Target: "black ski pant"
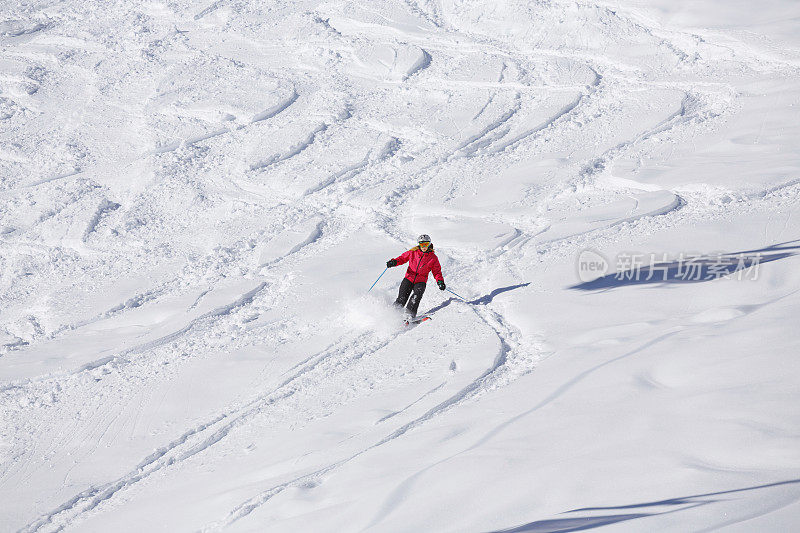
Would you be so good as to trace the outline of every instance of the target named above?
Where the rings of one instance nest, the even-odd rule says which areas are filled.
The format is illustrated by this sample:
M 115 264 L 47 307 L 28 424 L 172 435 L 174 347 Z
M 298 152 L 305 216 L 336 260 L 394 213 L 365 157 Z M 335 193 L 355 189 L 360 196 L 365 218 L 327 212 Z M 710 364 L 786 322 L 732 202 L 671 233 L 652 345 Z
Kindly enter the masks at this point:
M 416 316 L 421 298 L 426 288 L 426 283 L 422 282 L 412 283 L 408 278 L 403 278 L 399 290 L 398 297 L 394 304 L 398 307 L 402 307 L 405 306 L 412 317 Z

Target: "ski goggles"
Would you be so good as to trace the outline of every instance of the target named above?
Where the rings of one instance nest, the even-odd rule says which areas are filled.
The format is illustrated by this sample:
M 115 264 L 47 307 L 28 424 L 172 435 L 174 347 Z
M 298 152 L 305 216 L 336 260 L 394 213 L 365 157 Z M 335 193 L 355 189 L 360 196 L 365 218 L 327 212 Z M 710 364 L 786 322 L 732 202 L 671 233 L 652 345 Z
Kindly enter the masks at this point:
M 425 248 L 429 247 L 431 243 L 428 241 L 424 241 L 418 243 L 420 247 Z

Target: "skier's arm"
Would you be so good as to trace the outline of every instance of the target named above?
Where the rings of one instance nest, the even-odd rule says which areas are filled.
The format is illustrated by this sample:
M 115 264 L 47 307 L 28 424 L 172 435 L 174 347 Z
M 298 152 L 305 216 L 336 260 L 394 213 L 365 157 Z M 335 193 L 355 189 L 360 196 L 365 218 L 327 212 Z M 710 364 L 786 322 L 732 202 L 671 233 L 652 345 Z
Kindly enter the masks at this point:
M 395 260 L 396 261 L 396 265 L 401 265 L 406 263 L 409 261 L 411 254 L 411 250 L 405 252 L 393 260 Z
M 441 271 L 441 267 L 438 258 L 434 257 L 434 260 L 431 269 L 433 275 L 436 280 L 440 282 L 444 282 L 443 276 Z

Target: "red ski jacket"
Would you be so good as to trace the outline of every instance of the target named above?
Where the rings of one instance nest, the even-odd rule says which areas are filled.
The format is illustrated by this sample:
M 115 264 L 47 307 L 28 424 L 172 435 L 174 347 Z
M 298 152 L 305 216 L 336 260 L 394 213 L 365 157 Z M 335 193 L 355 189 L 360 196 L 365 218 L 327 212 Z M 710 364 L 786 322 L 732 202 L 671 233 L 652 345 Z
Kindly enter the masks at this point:
M 439 261 L 433 250 L 432 244 L 427 251 L 423 253 L 418 246 L 407 251 L 395 259 L 399 266 L 407 262 L 410 264 L 404 277 L 413 283 L 423 282 L 427 282 L 429 272 L 432 272 L 435 279 L 443 282 L 443 278 Z

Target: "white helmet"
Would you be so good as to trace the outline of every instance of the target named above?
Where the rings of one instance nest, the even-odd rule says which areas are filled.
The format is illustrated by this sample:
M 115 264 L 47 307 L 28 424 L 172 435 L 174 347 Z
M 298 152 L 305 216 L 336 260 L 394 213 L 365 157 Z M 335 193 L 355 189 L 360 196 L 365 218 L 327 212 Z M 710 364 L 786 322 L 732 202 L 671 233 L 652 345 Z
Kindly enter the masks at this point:
M 422 234 L 418 236 L 417 240 L 418 244 L 421 243 L 426 242 L 430 243 L 431 241 L 431 239 L 429 235 L 425 234 Z

